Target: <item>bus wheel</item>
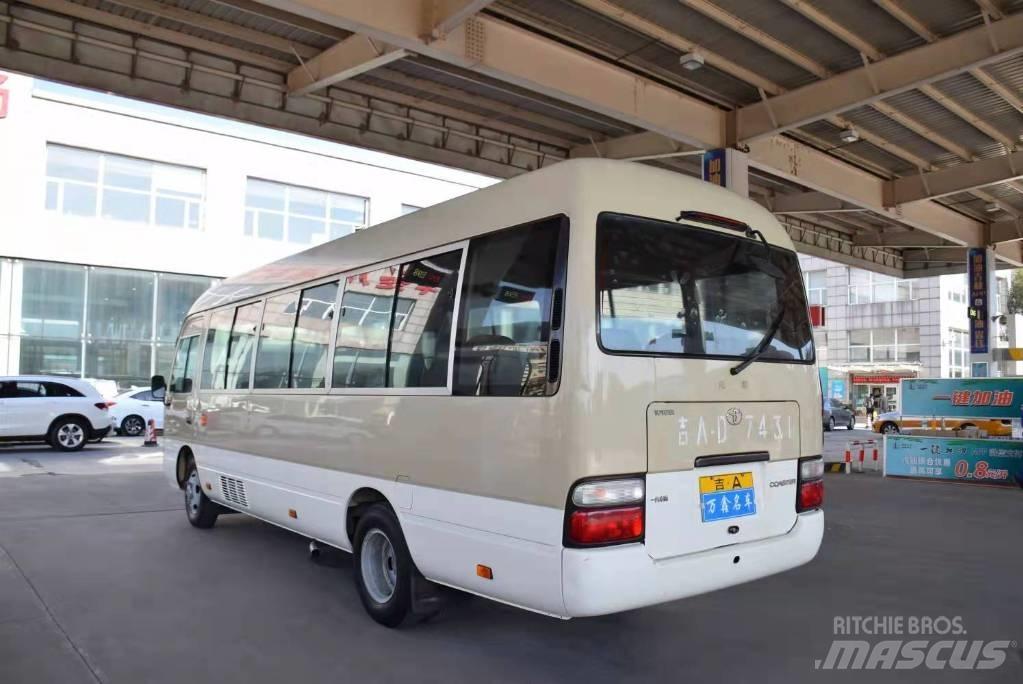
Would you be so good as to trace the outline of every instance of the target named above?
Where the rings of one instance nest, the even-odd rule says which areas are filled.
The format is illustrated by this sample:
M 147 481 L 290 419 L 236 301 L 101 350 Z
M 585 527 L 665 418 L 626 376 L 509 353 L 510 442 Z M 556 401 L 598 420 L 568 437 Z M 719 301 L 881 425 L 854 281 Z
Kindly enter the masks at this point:
M 398 627 L 410 613 L 412 605 L 412 578 L 416 570 L 396 517 L 388 507 L 380 503 L 372 505 L 366 513 L 360 517 L 355 531 L 353 567 L 356 587 L 365 609 L 374 620 L 387 627 Z
M 203 492 L 196 465 L 194 461 L 190 461 L 187 466 L 188 472 L 184 489 L 184 497 L 186 512 L 189 521 L 193 526 L 203 529 L 213 528 L 220 511 L 219 506 L 208 498 Z

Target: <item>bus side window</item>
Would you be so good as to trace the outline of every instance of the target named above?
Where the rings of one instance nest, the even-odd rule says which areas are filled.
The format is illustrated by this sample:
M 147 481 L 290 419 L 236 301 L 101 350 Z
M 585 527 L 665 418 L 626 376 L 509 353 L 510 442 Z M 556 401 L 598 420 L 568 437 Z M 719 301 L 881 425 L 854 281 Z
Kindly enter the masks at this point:
M 288 387 L 290 368 L 290 356 L 298 306 L 299 292 L 290 292 L 267 299 L 256 359 L 254 387 L 266 389 L 282 389 Z
M 394 301 L 397 286 L 398 266 L 389 266 L 377 270 L 347 277 L 342 298 L 337 338 L 333 363 L 333 388 L 354 388 L 385 387 L 386 380 L 385 365 L 392 307 L 395 315 L 394 328 L 403 329 L 415 302 L 404 296 Z
M 299 306 L 299 314 L 291 354 L 291 375 L 290 388 L 325 388 L 328 369 L 328 351 L 333 325 L 335 303 L 337 298 L 338 283 L 334 281 L 303 290 Z
M 201 388 L 207 390 L 224 389 L 229 338 L 234 314 L 234 309 L 216 311 L 212 314 L 207 332 L 207 337 L 204 355 Z
M 262 302 L 257 302 L 237 308 L 229 342 L 225 385 L 226 389 L 249 389 L 250 374 L 256 343 L 256 328 L 259 324 Z
M 408 299 L 414 302 L 409 314 L 400 326 L 393 326 L 391 332 L 388 387 L 446 387 L 447 383 L 454 305 L 462 254 L 462 249 L 418 259 L 402 265 L 398 286 L 399 300 Z
M 513 228 L 473 239 L 470 243 L 457 333 L 453 392 L 461 395 L 542 396 L 547 393 L 547 355 L 551 329 L 552 296 L 561 224 L 560 218 Z

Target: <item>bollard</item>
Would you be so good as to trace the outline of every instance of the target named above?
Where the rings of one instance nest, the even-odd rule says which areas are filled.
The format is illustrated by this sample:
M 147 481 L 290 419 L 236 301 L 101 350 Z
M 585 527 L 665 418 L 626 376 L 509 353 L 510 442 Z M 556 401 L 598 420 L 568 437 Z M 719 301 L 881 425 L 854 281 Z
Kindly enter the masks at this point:
M 872 449 L 872 453 L 873 469 L 875 472 L 879 470 L 879 463 L 877 442 L 874 440 L 870 440 L 873 445 Z
M 850 473 L 852 457 L 851 456 L 850 444 L 847 441 L 847 445 L 844 456 L 844 460 L 845 464 L 844 469 L 846 474 Z
M 154 419 L 150 419 L 147 424 L 145 436 L 145 440 L 143 444 L 144 447 L 154 447 L 158 446 L 156 431 L 155 421 Z

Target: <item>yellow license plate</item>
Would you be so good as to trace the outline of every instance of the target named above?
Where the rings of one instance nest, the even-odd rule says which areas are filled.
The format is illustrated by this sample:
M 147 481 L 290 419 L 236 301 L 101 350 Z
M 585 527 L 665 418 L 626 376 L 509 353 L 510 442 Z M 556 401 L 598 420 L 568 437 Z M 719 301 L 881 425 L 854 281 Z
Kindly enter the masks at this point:
M 727 492 L 740 489 L 749 489 L 753 488 L 753 476 L 752 472 L 739 472 L 708 476 L 703 476 L 699 477 L 700 493 L 702 494 L 718 492 Z
M 704 523 L 712 523 L 733 518 L 757 515 L 756 497 L 752 471 L 699 477 L 700 491 L 701 518 Z

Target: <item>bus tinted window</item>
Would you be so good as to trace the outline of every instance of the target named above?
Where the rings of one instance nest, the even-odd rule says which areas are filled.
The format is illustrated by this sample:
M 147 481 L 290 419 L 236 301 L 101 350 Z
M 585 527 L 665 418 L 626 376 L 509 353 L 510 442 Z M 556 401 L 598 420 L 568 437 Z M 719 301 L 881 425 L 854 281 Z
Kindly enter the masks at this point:
M 328 350 L 338 288 L 337 281 L 302 290 L 298 318 L 292 350 L 290 388 L 324 388 L 328 370 Z
M 413 261 L 402 266 L 399 284 L 400 302 L 409 301 L 411 305 L 405 321 L 397 321 L 391 334 L 389 387 L 446 387 L 455 297 L 462 252 L 458 250 Z
M 259 322 L 261 303 L 257 302 L 237 308 L 230 339 L 225 384 L 226 389 L 248 389 L 250 379 L 251 363 L 256 340 L 256 328 Z
M 546 394 L 546 366 L 550 327 L 551 301 L 561 221 L 551 220 L 515 228 L 472 240 L 470 244 L 457 336 L 454 394 L 517 396 L 537 396 Z
M 192 391 L 192 385 L 197 375 L 198 353 L 200 345 L 200 336 L 197 334 L 181 338 L 179 342 L 171 376 L 170 391 L 178 393 L 186 393 Z
M 234 314 L 234 309 L 218 311 L 212 314 L 207 332 L 207 339 L 204 355 L 201 385 L 202 389 L 224 389 L 230 333 Z
M 386 378 L 385 367 L 389 327 L 398 272 L 397 266 L 390 266 L 378 270 L 347 277 L 342 302 L 338 333 L 333 364 L 333 387 L 339 388 L 348 387 L 384 387 Z M 395 328 L 403 328 L 412 307 L 412 300 L 400 297 L 395 312 Z
M 279 389 L 288 387 L 290 363 L 290 356 L 299 296 L 296 291 L 267 299 L 256 360 L 254 387 Z
M 597 245 L 598 285 L 600 296 L 600 342 L 606 350 L 645 353 L 741 358 L 755 350 L 773 329 L 774 333 L 761 359 L 806 362 L 813 360 L 812 335 L 796 253 L 733 234 L 688 225 L 604 212 L 598 219 Z

